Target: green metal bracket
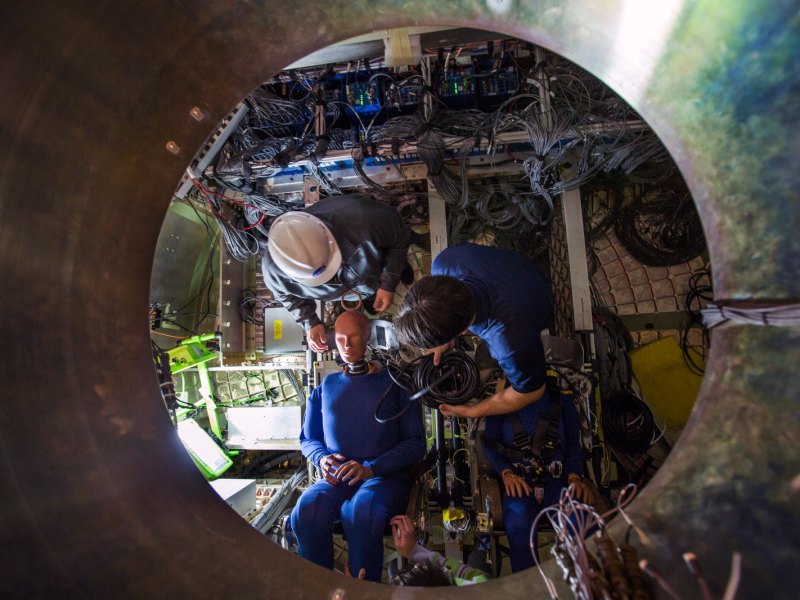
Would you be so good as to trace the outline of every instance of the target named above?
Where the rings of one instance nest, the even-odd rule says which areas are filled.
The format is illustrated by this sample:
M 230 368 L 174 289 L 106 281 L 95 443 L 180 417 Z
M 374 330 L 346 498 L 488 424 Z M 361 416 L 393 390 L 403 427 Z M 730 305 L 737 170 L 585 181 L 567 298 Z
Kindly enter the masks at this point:
M 217 357 L 217 354 L 211 351 L 205 346 L 205 342 L 212 340 L 217 337 L 217 333 L 207 333 L 181 340 L 178 346 L 168 351 L 170 358 L 171 370 L 173 374 L 191 368 L 197 368 L 200 382 L 199 391 L 202 400 L 195 405 L 205 404 L 211 429 L 218 438 L 222 440 L 222 433 L 216 404 L 213 398 L 213 389 L 210 375 L 206 363 Z

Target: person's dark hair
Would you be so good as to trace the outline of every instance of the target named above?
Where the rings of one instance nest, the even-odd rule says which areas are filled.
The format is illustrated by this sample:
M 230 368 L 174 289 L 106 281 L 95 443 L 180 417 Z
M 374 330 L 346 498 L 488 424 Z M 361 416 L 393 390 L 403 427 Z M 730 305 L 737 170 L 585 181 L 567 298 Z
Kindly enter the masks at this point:
M 398 340 L 404 344 L 424 349 L 432 348 L 446 343 L 455 338 L 469 326 L 475 314 L 475 302 L 469 289 L 462 281 L 450 276 L 436 275 L 426 277 L 415 282 L 408 291 L 399 307 L 394 321 Z
M 412 565 L 401 570 L 392 578 L 391 582 L 393 585 L 435 587 L 440 586 L 450 586 L 454 584 L 452 576 L 446 568 L 437 566 L 427 560 Z

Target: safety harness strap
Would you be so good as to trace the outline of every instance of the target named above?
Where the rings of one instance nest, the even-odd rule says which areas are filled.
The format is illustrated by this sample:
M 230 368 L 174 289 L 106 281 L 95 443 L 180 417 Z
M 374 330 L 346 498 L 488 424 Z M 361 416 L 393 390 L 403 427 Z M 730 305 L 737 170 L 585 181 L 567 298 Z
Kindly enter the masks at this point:
M 548 462 L 559 443 L 558 429 L 560 421 L 561 409 L 561 403 L 560 393 L 550 394 L 550 405 L 547 413 L 538 415 L 533 437 L 531 437 L 525 429 L 518 413 L 514 413 L 508 416 L 513 433 L 514 446 L 509 448 L 498 442 L 490 441 L 481 433 L 483 446 L 489 446 L 508 458 L 513 463 L 519 463 L 531 458 L 540 464 Z

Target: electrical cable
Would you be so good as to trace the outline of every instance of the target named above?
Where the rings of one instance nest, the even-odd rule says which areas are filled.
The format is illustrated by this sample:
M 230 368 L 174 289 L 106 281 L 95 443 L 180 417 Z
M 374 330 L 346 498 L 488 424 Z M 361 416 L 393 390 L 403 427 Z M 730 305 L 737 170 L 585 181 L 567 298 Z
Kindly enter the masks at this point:
M 645 265 L 665 267 L 684 263 L 699 255 L 705 248 L 705 240 L 700 221 L 689 193 L 680 195 L 671 190 L 661 189 L 651 191 L 620 209 L 615 220 L 615 231 L 620 241 L 635 259 Z
M 223 213 L 223 205 L 221 201 L 225 201 L 243 207 L 257 208 L 250 204 L 215 191 L 207 189 L 198 178 L 193 177 L 192 182 L 195 188 L 200 194 L 207 206 L 211 209 L 211 213 L 217 224 L 231 257 L 241 262 L 245 262 L 249 257 L 258 253 L 259 249 L 258 241 L 249 231 L 261 223 L 266 215 L 262 212 L 256 224 L 241 228 L 233 224 L 232 219 Z
M 301 404 L 305 402 L 306 398 L 306 395 L 295 374 L 291 369 L 279 369 L 276 371 L 286 378 L 295 392 Z
M 260 325 L 264 324 L 263 313 L 263 309 L 278 305 L 276 303 L 265 298 L 258 297 L 253 289 L 248 288 L 242 290 L 238 308 L 241 320 L 245 322 Z
M 429 408 L 437 408 L 441 404 L 463 405 L 474 397 L 478 390 L 480 377 L 477 366 L 472 358 L 462 351 L 453 349 L 447 352 L 441 356 L 439 366 L 433 365 L 433 354 L 423 355 L 418 361 L 414 369 L 412 377 L 416 394 L 421 394 L 420 398 Z
M 688 283 L 689 289 L 685 297 L 685 307 L 687 318 L 683 324 L 680 333 L 680 344 L 684 363 L 689 370 L 697 376 L 703 376 L 706 356 L 705 351 L 709 344 L 709 334 L 703 323 L 702 309 L 713 300 L 713 291 L 710 284 L 700 284 L 703 279 L 710 281 L 709 271 L 703 270 L 693 273 Z M 703 334 L 703 342 L 699 345 L 690 344 L 689 338 L 691 329 L 696 327 L 702 328 Z
M 609 445 L 624 452 L 635 455 L 645 452 L 652 444 L 656 428 L 654 418 L 651 410 L 640 398 L 630 391 L 623 391 L 604 399 L 603 408 L 601 418 L 606 439 Z
M 632 381 L 632 370 L 628 353 L 633 349 L 633 342 L 628 329 L 619 317 L 608 309 L 598 306 L 593 306 L 592 311 L 597 359 L 599 367 L 599 385 L 602 399 L 608 398 L 614 394 L 629 389 Z
M 383 416 L 381 411 L 392 390 L 399 386 L 393 381 L 382 394 L 375 409 L 374 417 L 377 422 L 383 424 L 393 421 L 400 418 L 409 410 L 416 400 L 409 398 L 400 409 L 390 416 Z
M 433 365 L 433 354 L 423 355 L 408 362 L 398 363 L 388 360 L 386 367 L 393 384 L 411 394 L 405 406 L 392 416 L 387 417 L 380 414 L 392 386 L 387 389 L 381 397 L 375 410 L 375 419 L 382 424 L 401 417 L 415 401 L 420 400 L 429 408 L 436 409 L 441 404 L 461 405 L 475 397 L 479 389 L 480 375 L 474 360 L 461 350 L 454 349 L 443 354 L 438 366 Z
M 206 308 L 210 310 L 211 302 L 211 293 L 215 278 L 214 261 L 216 242 L 209 221 L 201 216 L 194 203 L 191 198 L 191 192 L 184 198 L 188 203 L 199 220 L 204 226 L 209 243 L 209 251 L 207 261 L 209 272 L 208 278 L 200 286 L 196 294 L 175 310 L 175 312 L 180 312 L 196 300 L 202 293 L 205 289 Z M 207 310 L 200 319 L 196 321 L 192 327 L 193 331 L 197 331 L 209 314 L 209 310 Z
M 331 149 L 358 149 L 369 143 L 372 156 L 400 158 L 400 144 L 416 144 L 416 152 L 428 170 L 428 180 L 452 210 L 448 211 L 448 230 L 454 240 L 481 240 L 534 257 L 544 251 L 540 242 L 554 212 L 554 198 L 566 191 L 587 184 L 599 175 L 611 172 L 638 173 L 641 165 L 673 164 L 660 141 L 641 121 L 640 117 L 620 98 L 590 74 L 562 58 L 545 52 L 527 74 L 528 89 L 520 86 L 491 111 L 474 109 L 452 110 L 432 89 L 420 88 L 419 107 L 426 92 L 436 103 L 428 116 L 418 113 L 388 118 L 387 109 L 404 101 L 399 89 L 422 76 L 413 73 L 402 80 L 392 73 L 371 71 L 356 85 L 374 90 L 380 110 L 371 116 L 367 127 L 353 98 L 327 93 L 344 78 L 344 87 L 352 94 L 354 62 L 283 72 L 247 97 L 248 115 L 223 149 L 213 175 L 220 183 L 245 195 L 245 204 L 239 205 L 247 226 L 235 227 L 212 202 L 211 211 L 232 254 L 240 260 L 257 252 L 259 239 L 269 236 L 265 217 L 276 216 L 289 209 L 288 203 L 254 192 L 263 180 L 277 175 L 287 167 L 306 169 L 326 195 L 342 194 L 342 190 L 329 175 L 333 167 L 318 165 L 318 140 L 310 133 L 320 115 L 318 103 L 326 99 L 325 112 L 327 145 Z M 485 147 L 488 154 L 503 153 L 515 161 L 506 144 L 496 141 L 505 132 L 526 132 L 533 152 L 522 161 L 529 188 L 502 189 L 493 184 L 468 179 L 477 171 L 469 165 L 469 159 Z M 371 180 L 358 160 L 353 169 L 363 185 L 382 197 L 394 195 L 397 189 Z M 495 79 L 505 87 L 506 68 L 496 63 L 490 71 L 471 76 L 482 86 Z M 513 54 L 503 54 L 513 61 L 520 84 L 527 78 Z M 350 128 L 337 129 L 333 127 L 345 115 Z M 478 48 L 461 47 L 450 52 L 479 52 Z M 449 168 L 454 162 L 460 166 L 460 172 Z M 508 161 L 491 159 L 492 166 Z M 668 171 L 658 166 L 659 178 Z M 358 80 L 361 61 L 354 68 Z M 702 234 L 695 237 L 702 248 Z
M 800 303 L 777 304 L 765 306 L 754 306 L 750 307 L 710 303 L 702 312 L 702 317 L 706 327 L 710 329 L 726 323 L 765 326 L 772 326 L 791 327 L 800 326 Z

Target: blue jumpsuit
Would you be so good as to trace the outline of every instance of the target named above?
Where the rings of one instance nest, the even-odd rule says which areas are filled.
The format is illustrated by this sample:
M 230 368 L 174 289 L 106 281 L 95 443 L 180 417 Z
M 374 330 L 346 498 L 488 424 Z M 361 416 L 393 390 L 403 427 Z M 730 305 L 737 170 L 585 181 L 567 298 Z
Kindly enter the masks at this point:
M 553 304 L 550 283 L 531 262 L 515 252 L 466 243 L 444 249 L 432 264 L 432 275 L 449 275 L 462 281 L 468 288 L 476 304 L 476 318 L 468 329 L 485 342 L 492 357 L 497 360 L 509 383 L 517 392 L 524 393 L 535 391 L 545 383 L 545 362 L 540 332 L 548 326 L 553 312 Z
M 420 411 L 413 407 L 398 419 L 381 425 L 373 417 L 380 397 L 392 383 L 386 370 L 377 373 L 358 375 L 339 373 L 328 375 L 308 399 L 304 424 L 300 438 L 302 452 L 310 462 L 319 468 L 320 458 L 335 453 L 359 462 L 373 471 L 374 477 L 351 486 L 346 481 L 334 485 L 321 481 L 308 488 L 301 496 L 291 515 L 291 525 L 298 542 L 299 555 L 323 567 L 333 568 L 333 552 L 332 533 L 334 522 L 340 520 L 349 544 L 349 564 L 353 575 L 365 567 L 367 580 L 380 581 L 383 562 L 383 533 L 390 517 L 405 512 L 410 486 L 409 469 L 421 459 L 425 450 L 425 440 Z M 408 393 L 392 385 L 391 397 L 387 398 L 388 406 L 399 408 L 407 401 Z
M 583 475 L 583 458 L 580 443 L 580 433 L 578 416 L 571 398 L 563 398 L 560 403 L 561 413 L 558 429 L 559 443 L 549 460 L 563 462 L 563 476 L 556 478 L 547 474 L 542 482 L 527 481 L 531 488 L 543 487 L 543 499 L 538 503 L 534 492 L 530 496 L 516 497 L 507 496 L 501 479 L 500 484 L 502 496 L 503 520 L 509 544 L 509 550 L 512 573 L 534 566 L 534 562 L 530 549 L 530 529 L 539 511 L 558 502 L 561 490 L 567 486 L 567 475 L 571 473 Z M 514 449 L 514 432 L 509 414 L 486 417 L 484 454 L 498 475 L 512 466 L 510 459 L 499 452 L 493 443 L 498 443 L 509 449 Z M 547 415 L 550 404 L 550 394 L 546 391 L 541 399 L 517 411 L 526 432 L 533 437 L 539 415 Z

